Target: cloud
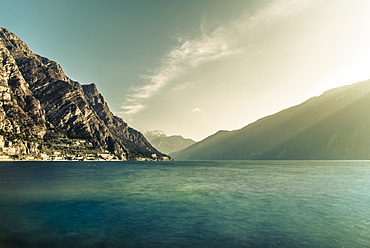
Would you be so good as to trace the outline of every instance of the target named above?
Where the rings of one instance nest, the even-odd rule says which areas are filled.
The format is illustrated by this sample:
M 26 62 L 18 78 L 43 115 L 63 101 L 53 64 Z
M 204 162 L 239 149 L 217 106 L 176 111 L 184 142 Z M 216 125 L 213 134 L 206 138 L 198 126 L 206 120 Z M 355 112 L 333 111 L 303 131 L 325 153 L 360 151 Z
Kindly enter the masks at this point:
M 201 109 L 197 107 L 198 108 L 194 108 L 192 111 L 192 112 L 197 113 L 202 112 L 202 110 Z
M 145 109 L 145 106 L 143 105 L 137 104 L 133 104 L 135 105 L 125 105 L 125 113 L 128 115 L 135 114 L 139 112 L 144 109 Z
M 187 82 L 179 84 L 178 84 L 171 89 L 171 91 L 181 91 L 192 87 L 194 83 L 195 82 Z
M 252 46 L 252 40 L 258 35 L 274 24 L 306 8 L 315 2 L 315 0 L 278 0 L 269 4 L 257 11 L 254 15 L 244 14 L 230 22 L 217 27 L 209 28 L 203 19 L 200 27 L 202 34 L 198 37 L 191 39 L 186 39 L 180 36 L 177 36 L 179 43 L 176 47 L 172 48 L 162 59 L 160 66 L 149 74 L 142 78 L 147 82 L 143 85 L 132 89 L 131 93 L 126 99 L 126 101 L 121 108 L 124 110 L 124 114 L 128 115 L 135 114 L 146 108 L 145 102 L 160 92 L 163 88 L 176 79 L 187 72 L 204 64 L 213 61 L 217 61 L 235 55 L 242 54 Z M 181 89 L 181 85 L 177 85 L 173 89 L 177 88 Z

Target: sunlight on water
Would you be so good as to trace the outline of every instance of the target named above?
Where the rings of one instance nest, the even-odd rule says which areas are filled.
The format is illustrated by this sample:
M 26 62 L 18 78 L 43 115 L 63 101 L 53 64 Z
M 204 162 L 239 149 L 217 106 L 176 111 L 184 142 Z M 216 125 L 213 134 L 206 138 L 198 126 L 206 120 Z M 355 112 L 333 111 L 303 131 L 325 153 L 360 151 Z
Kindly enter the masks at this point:
M 0 247 L 370 247 L 370 162 L 363 161 L 208 161 L 204 162 L 101 162 L 77 163 L 69 162 L 41 163 L 13 162 L 0 164 Z

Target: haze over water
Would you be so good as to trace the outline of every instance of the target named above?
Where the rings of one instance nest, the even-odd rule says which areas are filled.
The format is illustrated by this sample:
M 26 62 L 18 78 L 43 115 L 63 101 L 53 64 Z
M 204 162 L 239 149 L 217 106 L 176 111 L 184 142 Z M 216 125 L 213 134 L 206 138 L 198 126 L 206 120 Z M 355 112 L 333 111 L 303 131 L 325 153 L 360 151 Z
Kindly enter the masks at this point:
M 370 247 L 370 161 L 208 161 L 203 162 L 76 162 L 13 162 L 0 164 L 0 247 Z

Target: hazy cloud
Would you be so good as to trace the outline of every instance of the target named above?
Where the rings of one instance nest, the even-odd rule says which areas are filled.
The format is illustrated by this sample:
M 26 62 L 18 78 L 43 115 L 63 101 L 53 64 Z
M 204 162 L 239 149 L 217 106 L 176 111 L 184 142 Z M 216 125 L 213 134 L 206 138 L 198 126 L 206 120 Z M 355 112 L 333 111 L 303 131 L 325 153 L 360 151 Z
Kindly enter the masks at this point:
M 145 108 L 144 105 L 136 104 L 134 105 L 125 105 L 125 113 L 128 115 L 135 114 L 144 109 Z
M 253 15 L 247 14 L 242 15 L 227 24 L 214 28 L 209 28 L 203 20 L 200 28 L 202 35 L 198 38 L 188 39 L 178 36 L 179 44 L 167 53 L 163 58 L 159 67 L 151 73 L 143 77 L 147 83 L 144 85 L 134 88 L 128 97 L 122 107 L 123 113 L 128 115 L 135 114 L 146 108 L 145 101 L 154 96 L 162 89 L 172 81 L 188 71 L 205 63 L 222 59 L 227 57 L 245 52 L 251 44 L 251 40 L 270 26 L 292 15 L 314 3 L 314 0 L 279 0 L 271 3 L 262 8 Z M 173 89 L 181 89 L 181 85 L 177 85 Z
M 197 113 L 202 112 L 202 110 L 201 109 L 197 107 L 198 108 L 195 108 L 191 111 Z
M 171 89 L 171 91 L 179 91 L 187 89 L 193 86 L 193 82 L 184 82 L 186 83 L 178 84 Z

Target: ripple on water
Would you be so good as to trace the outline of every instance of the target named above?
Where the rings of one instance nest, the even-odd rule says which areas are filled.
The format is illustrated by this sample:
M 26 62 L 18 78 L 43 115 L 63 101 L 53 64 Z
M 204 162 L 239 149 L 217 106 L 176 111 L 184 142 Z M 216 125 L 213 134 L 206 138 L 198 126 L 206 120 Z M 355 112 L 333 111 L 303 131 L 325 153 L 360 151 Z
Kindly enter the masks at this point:
M 141 163 L 131 162 L 101 163 L 5 163 L 0 165 L 0 247 L 356 247 L 367 247 L 370 243 L 370 192 L 370 162 L 361 161 L 207 161 L 201 162 Z

